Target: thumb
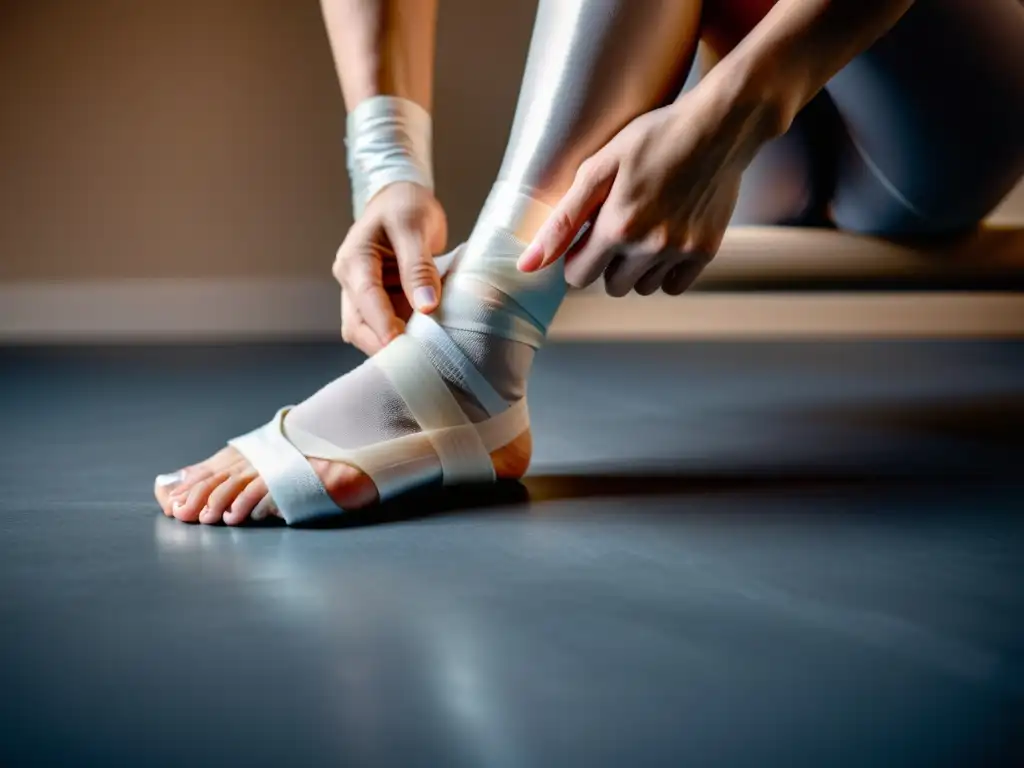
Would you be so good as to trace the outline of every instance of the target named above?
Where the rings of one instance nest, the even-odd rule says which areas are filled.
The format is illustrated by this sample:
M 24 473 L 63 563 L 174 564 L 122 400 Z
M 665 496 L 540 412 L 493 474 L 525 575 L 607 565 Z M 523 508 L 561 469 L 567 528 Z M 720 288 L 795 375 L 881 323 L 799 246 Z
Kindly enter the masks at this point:
M 441 286 L 441 279 L 423 233 L 396 226 L 388 230 L 389 239 L 395 252 L 403 288 L 410 305 L 417 311 L 430 314 L 438 305 Z
M 552 264 L 567 252 L 582 228 L 606 199 L 615 177 L 615 168 L 607 165 L 603 168 L 592 160 L 584 163 L 580 168 L 571 187 L 559 202 L 534 237 L 530 245 L 520 257 L 517 266 L 522 272 L 534 272 Z

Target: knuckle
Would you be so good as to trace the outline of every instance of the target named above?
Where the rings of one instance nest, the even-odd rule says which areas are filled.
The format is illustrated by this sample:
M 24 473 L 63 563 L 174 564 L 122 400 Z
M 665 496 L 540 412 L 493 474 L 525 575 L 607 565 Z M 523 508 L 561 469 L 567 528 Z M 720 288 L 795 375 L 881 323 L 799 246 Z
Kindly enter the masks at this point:
M 631 240 L 636 228 L 634 218 L 631 214 L 623 212 L 608 221 L 602 229 L 601 235 L 604 240 L 616 244 L 628 242 Z
M 377 283 L 368 275 L 364 273 L 360 273 L 350 277 L 345 287 L 348 293 L 354 298 L 370 295 L 378 288 Z
M 664 251 L 669 248 L 670 242 L 668 233 L 664 227 L 657 227 L 649 233 L 646 239 L 646 245 L 650 252 L 657 253 Z
M 354 287 L 354 291 L 358 297 L 367 297 L 373 295 L 376 291 L 378 286 L 371 280 L 364 279 L 357 282 L 357 283 Z
M 568 212 L 564 210 L 559 210 L 554 215 L 550 224 L 549 236 L 551 240 L 560 243 L 574 235 L 574 223 Z
M 343 274 L 348 272 L 357 259 L 357 250 L 350 248 L 343 247 L 338 252 L 336 256 L 333 268 L 336 274 Z
M 601 163 L 597 156 L 591 156 L 580 164 L 575 175 L 576 182 L 588 187 L 595 185 L 599 181 L 601 174 Z
M 433 264 L 421 259 L 410 262 L 406 267 L 405 274 L 405 279 L 415 284 L 431 283 L 434 281 L 436 273 Z
M 426 216 L 426 208 L 416 205 L 405 205 L 398 209 L 394 215 L 394 220 L 396 225 L 401 228 L 408 231 L 417 231 L 425 228 Z

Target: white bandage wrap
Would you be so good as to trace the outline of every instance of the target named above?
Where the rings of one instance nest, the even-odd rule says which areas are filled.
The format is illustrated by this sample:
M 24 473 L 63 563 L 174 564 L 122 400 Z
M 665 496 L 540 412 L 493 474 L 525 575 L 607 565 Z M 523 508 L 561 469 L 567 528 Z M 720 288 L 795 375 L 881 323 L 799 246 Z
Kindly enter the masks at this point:
M 531 275 L 519 272 L 515 263 L 552 209 L 517 185 L 499 181 L 494 187 L 468 243 L 458 249 L 438 309 L 430 315 L 413 314 L 404 332 L 359 367 L 332 382 L 294 408 L 282 409 L 269 424 L 230 443 L 263 475 L 273 501 L 287 523 L 301 523 L 340 512 L 308 462 L 309 458 L 351 464 L 371 479 L 382 502 L 431 483 L 457 484 L 495 481 L 494 454 L 510 445 L 529 428 L 525 383 L 534 349 L 539 348 L 567 289 L 561 261 Z
M 357 219 L 371 199 L 386 186 L 399 181 L 413 182 L 434 190 L 431 154 L 432 122 L 430 114 L 418 104 L 403 98 L 388 96 L 376 96 L 364 100 L 348 114 L 346 131 L 347 163 L 352 185 L 354 215 Z
M 458 267 L 446 281 L 444 298 L 434 317 L 444 328 L 482 333 L 526 344 L 534 348 L 542 346 L 547 331 L 566 293 L 563 261 L 559 261 L 536 273 L 522 273 L 517 268 L 518 258 L 552 211 L 551 207 L 527 194 L 515 185 L 499 181 L 494 185 L 470 238 L 458 256 Z

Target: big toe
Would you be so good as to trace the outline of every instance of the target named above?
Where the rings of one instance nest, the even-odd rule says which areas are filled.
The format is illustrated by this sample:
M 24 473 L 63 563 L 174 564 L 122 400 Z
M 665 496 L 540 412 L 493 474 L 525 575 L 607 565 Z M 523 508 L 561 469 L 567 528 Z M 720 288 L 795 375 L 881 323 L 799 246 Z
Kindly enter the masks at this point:
M 157 475 L 154 484 L 154 494 L 163 511 L 166 516 L 173 516 L 175 502 L 183 502 L 195 485 L 207 480 L 218 472 L 228 470 L 244 461 L 241 456 L 234 448 L 226 447 L 203 462 L 185 467 L 174 472 Z

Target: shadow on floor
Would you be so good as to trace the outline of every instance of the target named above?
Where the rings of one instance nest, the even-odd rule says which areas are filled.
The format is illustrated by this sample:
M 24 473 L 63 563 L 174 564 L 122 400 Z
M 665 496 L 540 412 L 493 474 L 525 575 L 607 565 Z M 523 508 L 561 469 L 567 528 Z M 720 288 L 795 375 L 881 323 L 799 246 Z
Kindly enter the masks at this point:
M 363 511 L 347 512 L 342 516 L 303 526 L 320 529 L 338 529 L 390 524 L 427 518 L 467 514 L 476 516 L 498 512 L 505 514 L 530 514 L 538 504 L 571 500 L 625 498 L 674 497 L 683 499 L 716 495 L 757 495 L 823 492 L 842 493 L 952 487 L 991 487 L 995 484 L 1008 482 L 1005 476 L 967 469 L 959 474 L 931 470 L 882 472 L 866 467 L 862 470 L 805 469 L 797 471 L 678 472 L 650 473 L 606 469 L 592 474 L 538 474 L 521 481 L 502 481 L 496 484 L 448 489 L 430 489 Z M 275 520 L 264 524 L 283 525 Z
M 873 432 L 947 440 L 968 449 L 945 460 L 929 461 L 910 456 L 905 463 L 884 465 L 869 458 L 857 466 L 830 467 L 809 463 L 782 469 L 743 467 L 720 471 L 695 470 L 677 467 L 655 470 L 611 465 L 587 466 L 581 472 L 534 473 L 521 482 L 503 481 L 493 485 L 427 489 L 366 511 L 355 512 L 311 526 L 321 528 L 352 528 L 464 513 L 479 514 L 494 511 L 528 513 L 532 504 L 577 499 L 678 496 L 682 498 L 720 494 L 756 494 L 829 491 L 891 490 L 902 487 L 937 488 L 977 484 L 991 487 L 993 483 L 1013 483 L 1023 457 L 1019 439 L 1024 429 L 1024 398 L 1015 393 L 1001 393 L 982 399 L 975 397 L 956 400 L 890 402 L 875 404 L 854 402 L 827 408 L 802 409 L 792 418 L 815 423 L 860 427 Z
M 1018 462 L 1024 455 L 1020 437 L 1024 430 L 1024 394 L 1002 392 L 989 395 L 935 400 L 910 400 L 880 403 L 866 403 L 853 401 L 829 408 L 815 407 L 801 410 L 796 416 L 806 421 L 824 422 L 867 429 L 889 434 L 897 432 L 904 435 L 970 442 L 989 449 L 1005 449 L 1014 453 Z

